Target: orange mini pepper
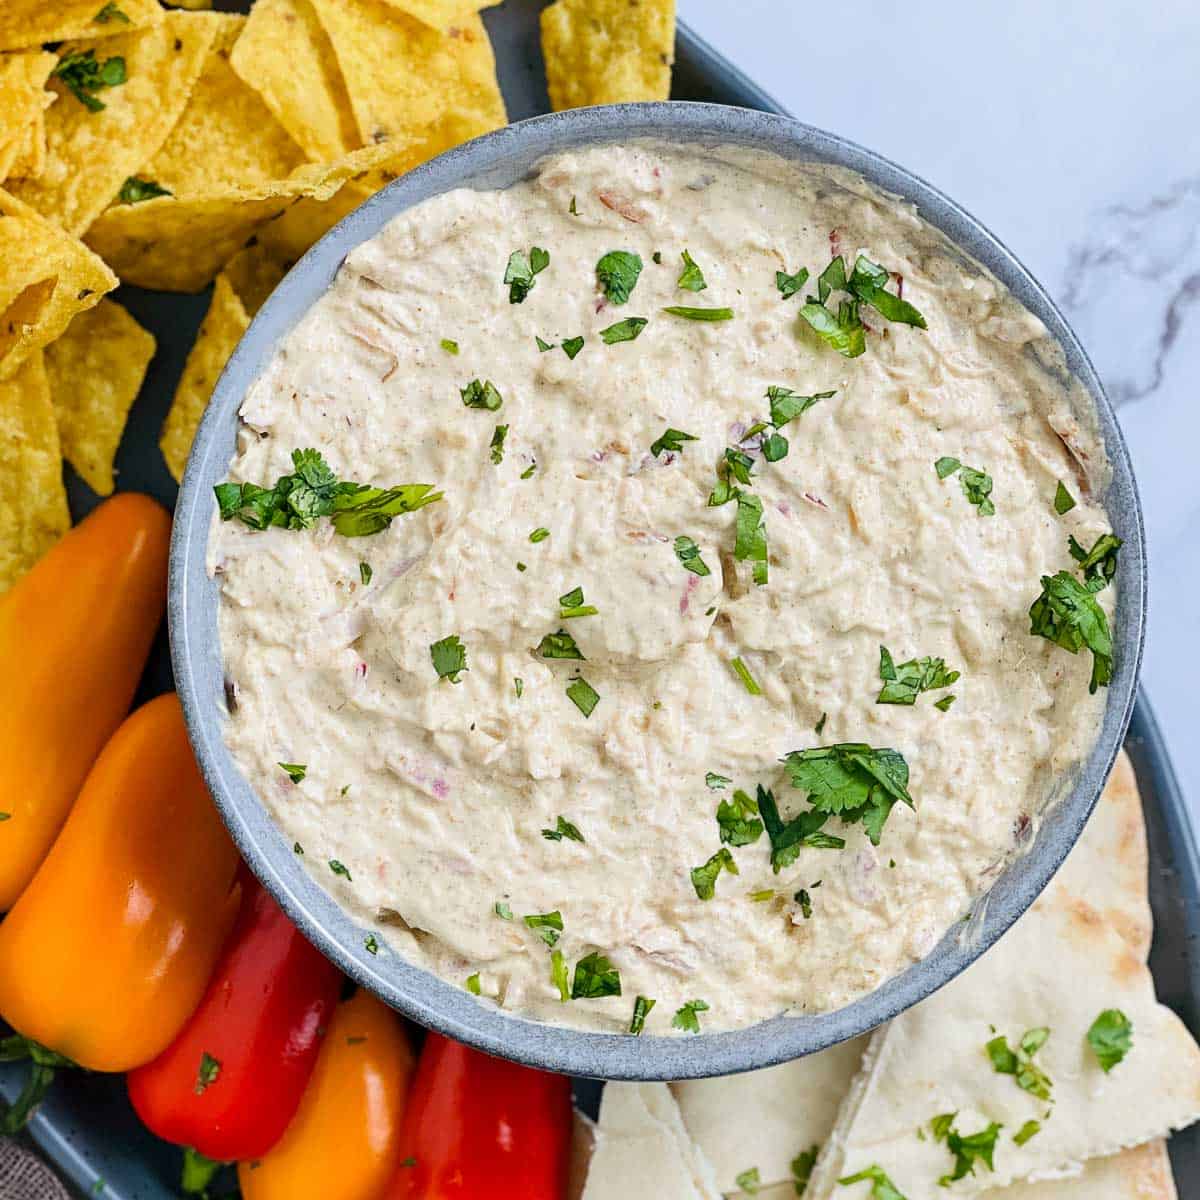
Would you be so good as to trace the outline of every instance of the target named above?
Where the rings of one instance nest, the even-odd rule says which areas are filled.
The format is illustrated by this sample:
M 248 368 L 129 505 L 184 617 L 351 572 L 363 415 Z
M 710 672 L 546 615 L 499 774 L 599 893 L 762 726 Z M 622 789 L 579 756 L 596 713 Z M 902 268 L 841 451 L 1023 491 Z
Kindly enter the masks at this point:
M 261 1160 L 239 1163 L 238 1178 L 243 1200 L 377 1200 L 398 1165 L 400 1126 L 414 1059 L 399 1017 L 373 995 L 361 990 L 336 1008 L 302 1101 L 280 1141 Z
M 58 839 L 36 875 L 0 926 L 0 1015 L 21 1035 L 89 1070 L 126 1071 L 155 1057 L 171 1042 L 200 999 L 239 907 L 241 888 L 234 882 L 240 858 L 207 793 L 187 739 L 181 707 L 173 692 L 151 701 L 128 717 L 101 752 Z
M 164 611 L 170 519 L 162 507 L 146 496 L 126 492 L 105 502 L 53 548 L 0 599 L 0 673 L 5 709 L 0 725 L 0 894 L 0 913 L 12 907 L 47 853 L 97 755 L 127 713 Z

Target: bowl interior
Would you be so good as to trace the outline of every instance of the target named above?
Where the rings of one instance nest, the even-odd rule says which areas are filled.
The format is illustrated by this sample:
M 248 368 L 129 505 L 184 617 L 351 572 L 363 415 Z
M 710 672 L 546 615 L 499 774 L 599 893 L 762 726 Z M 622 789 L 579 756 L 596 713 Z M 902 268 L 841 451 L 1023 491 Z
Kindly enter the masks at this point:
M 448 152 L 392 183 L 330 231 L 294 268 L 257 316 L 226 367 L 197 434 L 177 504 L 171 556 L 169 612 L 173 666 L 194 749 L 213 796 L 249 865 L 309 938 L 349 976 L 416 1021 L 487 1052 L 559 1072 L 616 1079 L 671 1079 L 721 1074 L 767 1066 L 825 1048 L 884 1022 L 947 982 L 994 942 L 1040 893 L 1076 839 L 1100 792 L 1129 721 L 1141 657 L 1146 581 L 1142 517 L 1126 445 L 1091 363 L 1049 297 L 1002 244 L 948 198 L 908 172 L 858 146 L 781 116 L 717 105 L 673 102 L 574 110 L 515 124 Z M 762 149 L 796 161 L 831 163 L 855 170 L 874 184 L 915 204 L 923 218 L 996 275 L 1046 326 L 1065 352 L 1068 367 L 1094 399 L 1114 474 L 1103 501 L 1115 531 L 1124 541 L 1118 569 L 1119 602 L 1115 622 L 1116 664 L 1099 737 L 1068 794 L 1048 812 L 1029 851 L 1002 872 L 967 927 L 950 931 L 927 957 L 846 1008 L 820 1015 L 776 1018 L 745 1029 L 683 1038 L 602 1034 L 555 1027 L 510 1016 L 392 953 L 367 954 L 362 930 L 307 873 L 240 772 L 223 742 L 224 683 L 217 629 L 218 590 L 205 569 L 206 545 L 213 513 L 213 485 L 223 479 L 234 453 L 240 401 L 281 340 L 328 287 L 348 252 L 410 206 L 455 187 L 501 189 L 525 178 L 545 156 L 580 146 L 642 138 Z

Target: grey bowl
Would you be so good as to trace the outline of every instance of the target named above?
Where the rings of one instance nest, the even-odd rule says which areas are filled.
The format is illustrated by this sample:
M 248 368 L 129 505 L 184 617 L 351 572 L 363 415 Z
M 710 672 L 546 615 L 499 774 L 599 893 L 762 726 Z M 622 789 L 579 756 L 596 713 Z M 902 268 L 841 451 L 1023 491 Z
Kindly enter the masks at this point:
M 988 948 L 1037 897 L 1076 840 L 1100 792 L 1124 735 L 1132 711 L 1144 635 L 1146 571 L 1142 514 L 1125 442 L 1094 369 L 1060 312 L 1027 271 L 997 239 L 948 198 L 906 170 L 852 143 L 778 115 L 708 104 L 672 102 L 583 109 L 520 122 L 450 151 L 394 182 L 339 224 L 298 263 L 256 317 L 219 380 L 193 446 L 177 504 L 170 562 L 169 615 L 173 664 L 193 746 L 216 803 L 249 865 L 306 935 L 350 977 L 417 1022 L 487 1052 L 558 1072 L 612 1079 L 679 1079 L 761 1068 L 823 1049 L 883 1023 L 945 984 Z M 796 160 L 842 165 L 916 204 L 922 216 L 994 273 L 1048 328 L 1065 350 L 1068 366 L 1094 398 L 1113 467 L 1113 480 L 1103 500 L 1115 531 L 1124 541 L 1118 572 L 1120 599 L 1115 625 L 1116 666 L 1099 739 L 1068 795 L 1048 813 L 1030 850 L 1002 873 L 973 917 L 968 937 L 951 930 L 929 956 L 848 1007 L 822 1015 L 777 1018 L 734 1032 L 672 1038 L 579 1032 L 508 1016 L 392 953 L 370 956 L 363 947 L 364 932 L 307 873 L 236 766 L 223 741 L 224 695 L 217 629 L 218 590 L 205 571 L 205 551 L 213 510 L 212 486 L 223 478 L 234 453 L 240 400 L 279 342 L 330 284 L 346 254 L 402 210 L 454 187 L 501 188 L 521 180 L 544 156 L 583 145 L 636 138 L 756 147 Z

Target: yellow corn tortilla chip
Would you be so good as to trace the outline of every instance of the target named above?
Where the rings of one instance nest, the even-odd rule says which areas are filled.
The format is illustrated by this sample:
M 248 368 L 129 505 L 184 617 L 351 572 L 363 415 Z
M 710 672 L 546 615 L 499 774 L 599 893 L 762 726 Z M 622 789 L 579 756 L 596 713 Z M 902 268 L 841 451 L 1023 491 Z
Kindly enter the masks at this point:
M 46 143 L 44 113 L 39 113 L 13 142 L 15 154 L 5 178 L 17 179 L 38 177 L 45 168 L 46 156 Z
M 127 282 L 155 290 L 190 292 L 200 291 L 249 240 L 260 225 L 281 213 L 300 196 L 313 196 L 326 200 L 348 179 L 376 164 L 391 147 L 376 146 L 360 149 L 330 164 L 306 164 L 286 179 L 192 197 L 161 197 L 136 204 L 118 204 L 105 211 L 89 230 L 85 241 Z
M 116 277 L 97 256 L 75 239 L 6 192 L 0 190 L 0 379 L 9 377 L 30 353 L 60 336 L 77 312 L 94 306 L 104 294 L 116 287 Z
M 55 96 L 44 89 L 50 72 L 58 62 L 55 55 L 37 50 L 0 55 L 0 181 L 15 175 L 27 175 L 42 167 L 45 157 L 45 134 L 44 111 Z
M 230 260 L 222 273 L 227 278 L 249 317 L 253 317 L 280 282 L 292 264 L 290 261 L 282 261 L 257 239 L 252 239 L 251 243 Z
M 45 349 L 45 365 L 62 445 L 62 453 L 88 485 L 101 496 L 109 495 L 114 489 L 113 464 L 130 408 L 138 393 L 156 346 L 155 340 L 120 304 L 104 299 L 92 309 L 77 314 L 63 335 Z
M 361 145 L 349 98 L 329 37 L 318 20 L 310 0 L 257 0 L 242 34 L 233 49 L 229 63 L 247 85 L 257 90 L 268 108 L 310 159 L 320 161 L 335 158 Z
M 71 526 L 63 482 L 59 437 L 41 353 L 36 351 L 10 379 L 0 383 L 0 595 L 5 591 L 46 552 Z
M 545 61 L 550 100 L 555 111 L 582 106 L 635 101 L 668 100 L 675 40 L 675 0 L 558 0 L 541 13 L 542 48 Z
M 159 444 L 170 473 L 177 482 L 181 481 L 193 438 L 216 383 L 229 357 L 249 326 L 249 318 L 229 279 L 223 274 L 217 277 L 209 310 L 190 353 L 162 431 Z
M 181 117 L 161 147 L 137 173 L 139 177 L 152 180 L 179 197 L 285 178 L 306 159 L 300 148 L 252 88 L 248 87 L 230 65 L 231 53 L 248 19 L 236 14 L 213 14 L 212 19 L 220 24 L 199 77 Z
M 499 4 L 502 0 L 386 0 L 387 3 L 419 21 L 435 29 L 444 31 L 468 15 Z
M 444 33 L 416 21 L 383 0 L 362 0 L 351 6 L 340 0 L 311 0 L 330 38 L 344 76 L 362 141 L 368 145 L 388 139 L 413 139 L 448 113 L 476 113 L 500 126 L 508 120 L 496 77 L 494 53 L 480 18 L 469 13 Z
M 164 14 L 156 0 L 114 0 L 115 6 L 128 20 L 122 21 L 120 15 L 110 12 L 105 20 L 98 19 L 105 10 L 107 0 L 4 0 L 0 5 L 0 50 L 37 46 L 43 43 L 64 41 L 71 39 L 113 37 L 137 28 L 161 24 Z
M 49 85 L 60 97 L 46 113 L 47 165 L 40 178 L 16 184 L 13 191 L 21 198 L 71 232 L 82 233 L 116 196 L 122 184 L 158 151 L 183 111 L 220 24 L 213 14 L 170 13 L 156 26 L 102 40 L 68 44 L 62 48 L 63 55 L 93 48 L 99 61 L 122 56 L 126 65 L 126 83 L 104 89 L 95 97 L 107 107 L 92 113 L 54 77 Z

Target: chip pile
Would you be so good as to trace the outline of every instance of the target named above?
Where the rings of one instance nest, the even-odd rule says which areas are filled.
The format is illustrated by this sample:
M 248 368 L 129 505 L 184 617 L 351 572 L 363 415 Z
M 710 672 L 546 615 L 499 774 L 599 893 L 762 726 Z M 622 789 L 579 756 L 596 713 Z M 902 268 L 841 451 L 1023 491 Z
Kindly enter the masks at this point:
M 114 490 L 114 464 L 126 420 L 155 352 L 155 340 L 121 305 L 104 297 L 121 282 L 167 292 L 196 292 L 214 284 L 210 308 L 182 373 L 159 443 L 172 476 L 181 478 L 194 433 L 221 370 L 257 310 L 290 267 L 329 228 L 388 182 L 439 153 L 508 122 L 492 48 L 479 11 L 499 0 L 256 0 L 248 15 L 205 11 L 207 0 L 4 0 L 0 5 L 0 594 L 70 527 L 62 459 L 100 496 Z M 668 98 L 674 38 L 674 0 L 556 0 L 540 18 L 552 107 Z

